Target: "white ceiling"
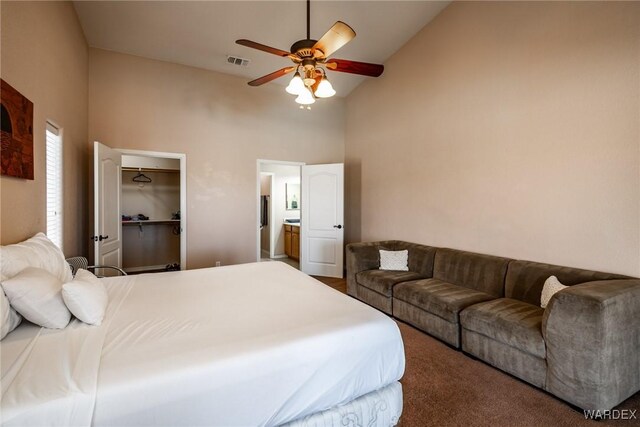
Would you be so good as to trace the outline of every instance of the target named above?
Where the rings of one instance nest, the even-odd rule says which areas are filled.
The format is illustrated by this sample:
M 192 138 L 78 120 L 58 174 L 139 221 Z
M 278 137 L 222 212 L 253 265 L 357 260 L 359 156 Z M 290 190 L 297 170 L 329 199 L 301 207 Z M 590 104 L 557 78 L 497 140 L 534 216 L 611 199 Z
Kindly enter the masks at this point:
M 291 64 L 290 60 L 235 44 L 235 40 L 244 38 L 288 51 L 293 42 L 306 38 L 306 2 L 302 0 L 290 1 L 75 1 L 74 4 L 89 45 L 93 47 L 202 68 L 245 77 L 249 81 Z M 383 63 L 448 5 L 449 1 L 335 1 L 317 0 L 311 2 L 311 38 L 318 39 L 338 20 L 344 21 L 356 31 L 357 37 L 332 57 L 375 63 Z M 345 96 L 367 77 L 335 72 L 330 72 L 329 76 L 339 96 Z M 252 60 L 247 68 L 228 64 L 226 55 L 234 55 Z M 284 77 L 274 82 L 283 85 L 291 78 Z

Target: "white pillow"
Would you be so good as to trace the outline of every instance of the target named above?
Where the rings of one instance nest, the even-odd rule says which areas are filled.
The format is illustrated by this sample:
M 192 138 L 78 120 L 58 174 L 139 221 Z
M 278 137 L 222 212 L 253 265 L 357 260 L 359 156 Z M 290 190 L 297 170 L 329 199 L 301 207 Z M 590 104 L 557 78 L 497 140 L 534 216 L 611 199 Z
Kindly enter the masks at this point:
M 62 295 L 65 303 L 68 308 L 74 316 L 83 322 L 94 325 L 100 325 L 104 317 L 108 301 L 108 296 L 105 288 L 100 279 L 87 270 L 79 269 L 76 273 L 75 278 L 70 282 L 63 285 Z
M 408 250 L 394 251 L 381 250 L 379 250 L 380 256 L 380 270 L 408 271 Z
M 544 283 L 541 295 L 541 307 L 545 309 L 554 294 L 564 289 L 570 287 L 564 285 L 560 283 L 556 276 L 550 276 Z
M 6 296 L 4 292 L 0 288 L 0 340 L 4 338 L 7 334 L 15 329 L 21 322 L 22 318 L 10 305 L 9 301 Z
M 2 286 L 12 306 L 25 318 L 33 323 L 47 328 L 62 329 L 70 322 L 71 314 L 64 303 L 61 293 L 63 283 L 56 277 L 44 270 L 33 267 L 28 267 L 12 278 L 3 282 Z
M 4 281 L 13 277 L 28 267 L 36 267 L 47 271 L 64 283 L 72 280 L 72 274 L 69 265 L 66 261 L 63 253 L 55 244 L 48 239 L 44 233 L 37 233 L 35 236 L 23 242 L 11 245 L 4 246 L 0 246 L 0 281 Z

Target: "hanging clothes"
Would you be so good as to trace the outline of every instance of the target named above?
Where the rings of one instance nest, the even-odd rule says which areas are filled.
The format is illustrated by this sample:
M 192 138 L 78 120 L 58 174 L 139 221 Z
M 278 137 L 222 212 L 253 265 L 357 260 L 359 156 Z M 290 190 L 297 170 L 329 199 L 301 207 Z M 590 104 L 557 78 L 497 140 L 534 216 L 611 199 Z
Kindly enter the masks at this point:
M 268 211 L 269 196 L 267 195 L 262 195 L 261 198 L 261 205 L 260 224 L 261 228 L 262 228 L 268 225 L 268 215 L 269 209 Z

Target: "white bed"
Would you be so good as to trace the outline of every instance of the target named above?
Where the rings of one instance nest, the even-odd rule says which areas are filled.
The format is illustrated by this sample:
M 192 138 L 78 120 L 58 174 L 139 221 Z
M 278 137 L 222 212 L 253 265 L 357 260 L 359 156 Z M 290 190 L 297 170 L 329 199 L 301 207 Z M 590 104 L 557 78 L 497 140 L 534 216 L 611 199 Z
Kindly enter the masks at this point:
M 110 297 L 107 313 L 101 327 L 89 326 L 75 320 L 63 330 L 48 330 L 24 323 L 1 342 L 2 425 L 93 425 L 97 426 L 152 425 L 184 425 L 249 426 L 278 425 L 293 422 L 299 425 L 354 424 L 387 425 L 396 423 L 402 408 L 401 388 L 398 382 L 404 371 L 404 350 L 398 327 L 389 317 L 277 261 L 226 267 L 104 279 Z

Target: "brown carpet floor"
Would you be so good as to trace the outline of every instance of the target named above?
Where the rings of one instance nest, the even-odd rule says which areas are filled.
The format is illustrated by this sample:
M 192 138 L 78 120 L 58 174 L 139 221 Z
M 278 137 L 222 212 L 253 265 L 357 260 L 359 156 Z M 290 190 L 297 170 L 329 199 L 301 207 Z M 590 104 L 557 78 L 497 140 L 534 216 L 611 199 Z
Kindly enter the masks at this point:
M 585 420 L 583 413 L 555 397 L 448 346 L 436 339 L 408 325 L 398 321 L 405 347 L 406 361 L 406 370 L 401 382 L 403 386 L 404 407 L 399 426 L 405 427 L 422 426 L 559 426 L 640 426 L 640 392 L 636 394 L 621 404 L 617 409 L 637 410 L 635 420 L 611 420 L 597 421 Z M 346 294 L 346 281 L 342 279 L 316 278 Z

